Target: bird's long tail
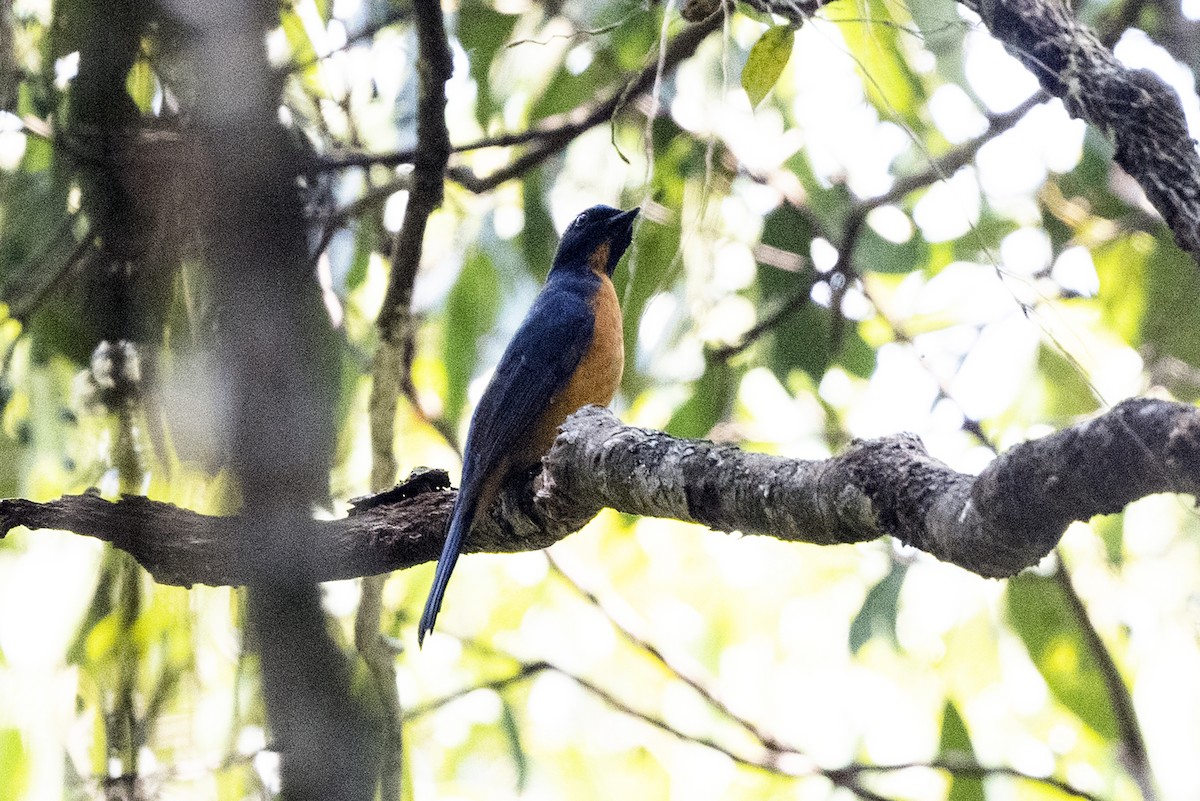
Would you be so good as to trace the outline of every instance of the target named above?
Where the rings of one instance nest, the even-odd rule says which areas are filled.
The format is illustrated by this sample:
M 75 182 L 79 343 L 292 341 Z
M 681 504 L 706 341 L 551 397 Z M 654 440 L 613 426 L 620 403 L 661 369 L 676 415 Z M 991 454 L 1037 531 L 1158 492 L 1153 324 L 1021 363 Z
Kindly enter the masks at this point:
M 424 636 L 432 631 L 443 600 L 447 585 L 459 555 L 463 541 L 473 522 L 478 504 L 478 495 L 473 492 L 466 492 L 464 486 L 459 493 L 460 502 L 455 504 L 448 527 L 445 542 L 436 568 L 434 580 L 423 612 L 418 631 L 418 643 L 422 645 Z M 465 502 L 461 502 L 464 497 L 469 498 Z

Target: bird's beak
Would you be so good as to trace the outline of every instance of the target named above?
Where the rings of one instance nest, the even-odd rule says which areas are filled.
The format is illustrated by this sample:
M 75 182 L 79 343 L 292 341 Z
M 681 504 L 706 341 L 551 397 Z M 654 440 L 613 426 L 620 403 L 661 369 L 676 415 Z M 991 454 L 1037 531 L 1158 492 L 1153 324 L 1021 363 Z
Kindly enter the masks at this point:
M 623 235 L 627 237 L 631 235 L 632 226 L 636 218 L 640 211 L 640 207 L 636 207 L 630 210 L 625 211 L 611 218 L 608 223 L 608 227 L 611 237 L 615 238 L 619 238 Z

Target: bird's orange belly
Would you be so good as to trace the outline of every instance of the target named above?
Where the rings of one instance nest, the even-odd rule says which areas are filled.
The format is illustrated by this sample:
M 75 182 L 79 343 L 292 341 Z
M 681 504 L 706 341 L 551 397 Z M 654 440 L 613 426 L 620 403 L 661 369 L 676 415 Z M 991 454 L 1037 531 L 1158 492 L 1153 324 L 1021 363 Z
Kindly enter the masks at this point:
M 593 299 L 594 323 L 592 340 L 580 363 L 565 387 L 553 397 L 535 429 L 528 443 L 522 443 L 522 456 L 526 458 L 528 464 L 536 463 L 549 449 L 557 435 L 558 429 L 570 414 L 587 404 L 608 405 L 619 387 L 624 365 L 624 350 L 622 316 L 614 287 L 607 276 L 602 276 L 600 288 Z

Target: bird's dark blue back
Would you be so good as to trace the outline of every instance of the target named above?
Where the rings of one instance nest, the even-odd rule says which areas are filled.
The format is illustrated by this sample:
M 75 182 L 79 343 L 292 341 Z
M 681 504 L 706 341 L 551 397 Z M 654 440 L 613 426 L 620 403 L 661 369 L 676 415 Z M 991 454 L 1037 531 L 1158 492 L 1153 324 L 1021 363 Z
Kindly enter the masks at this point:
M 504 454 L 514 448 L 523 434 L 533 426 L 549 401 L 569 380 L 592 339 L 594 325 L 589 301 L 600 280 L 591 274 L 560 273 L 551 275 L 505 352 L 472 418 L 464 460 L 463 486 L 474 479 L 474 473 L 496 465 Z

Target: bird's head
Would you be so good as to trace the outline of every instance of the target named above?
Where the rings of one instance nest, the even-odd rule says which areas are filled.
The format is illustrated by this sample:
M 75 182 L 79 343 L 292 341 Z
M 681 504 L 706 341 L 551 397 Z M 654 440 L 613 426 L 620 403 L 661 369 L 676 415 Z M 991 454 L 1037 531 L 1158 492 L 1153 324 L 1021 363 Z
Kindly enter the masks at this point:
M 551 270 L 583 268 L 610 277 L 632 240 L 632 226 L 640 208 L 623 211 L 604 205 L 596 205 L 580 213 L 564 232 Z

